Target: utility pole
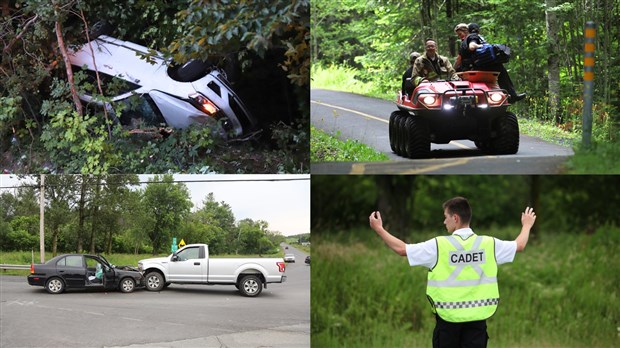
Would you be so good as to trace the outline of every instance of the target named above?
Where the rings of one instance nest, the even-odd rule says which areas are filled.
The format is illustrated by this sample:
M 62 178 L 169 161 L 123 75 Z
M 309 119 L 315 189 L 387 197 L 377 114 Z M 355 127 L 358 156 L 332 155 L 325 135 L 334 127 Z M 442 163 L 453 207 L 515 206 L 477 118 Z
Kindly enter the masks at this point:
M 42 264 L 45 263 L 45 257 L 44 234 L 44 214 L 45 200 L 44 196 L 45 190 L 44 182 L 45 178 L 45 174 L 41 174 L 40 198 L 40 260 Z

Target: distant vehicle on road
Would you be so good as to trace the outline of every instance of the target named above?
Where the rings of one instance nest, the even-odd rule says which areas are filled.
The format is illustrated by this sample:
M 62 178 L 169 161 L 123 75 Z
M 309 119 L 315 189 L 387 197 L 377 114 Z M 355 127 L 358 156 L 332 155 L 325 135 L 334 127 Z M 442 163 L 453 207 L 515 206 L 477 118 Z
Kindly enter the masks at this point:
M 311 261 L 311 257 L 309 256 L 308 255 L 305 259 L 305 263 L 309 265 L 310 265 Z
M 133 292 L 137 286 L 144 286 L 144 278 L 140 272 L 136 270 L 132 270 L 126 267 L 118 268 L 111 264 L 102 256 L 78 254 L 65 254 L 53 258 L 44 264 L 31 264 L 31 273 L 28 277 L 28 283 L 33 286 L 43 286 L 50 294 L 57 294 L 61 293 L 67 289 L 105 289 L 107 290 L 118 289 L 122 292 L 127 293 Z
M 294 263 L 295 262 L 295 258 L 294 254 L 285 254 L 284 259 L 285 262 L 290 262 Z
M 160 291 L 171 283 L 188 284 L 221 285 L 235 285 L 242 295 L 249 297 L 259 296 L 264 286 L 266 288 L 268 283 L 281 283 L 286 281 L 285 270 L 285 263 L 282 258 L 210 258 L 207 244 L 190 244 L 180 249 L 176 252 L 166 257 L 145 259 L 139 261 L 139 269 L 144 273 L 146 281 L 146 289 L 150 291 Z

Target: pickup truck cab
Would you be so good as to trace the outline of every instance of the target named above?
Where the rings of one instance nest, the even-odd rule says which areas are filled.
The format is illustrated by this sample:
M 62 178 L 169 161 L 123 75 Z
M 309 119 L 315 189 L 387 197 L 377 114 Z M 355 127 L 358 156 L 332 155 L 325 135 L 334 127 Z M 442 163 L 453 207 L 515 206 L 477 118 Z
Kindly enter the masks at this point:
M 235 285 L 242 295 L 250 297 L 259 296 L 264 286 L 266 289 L 268 283 L 281 283 L 286 280 L 285 271 L 285 264 L 283 258 L 210 258 L 207 244 L 189 244 L 176 252 L 166 257 L 139 260 L 139 269 L 145 276 L 147 290 L 154 291 L 160 291 L 172 283 L 187 284 L 226 285 Z

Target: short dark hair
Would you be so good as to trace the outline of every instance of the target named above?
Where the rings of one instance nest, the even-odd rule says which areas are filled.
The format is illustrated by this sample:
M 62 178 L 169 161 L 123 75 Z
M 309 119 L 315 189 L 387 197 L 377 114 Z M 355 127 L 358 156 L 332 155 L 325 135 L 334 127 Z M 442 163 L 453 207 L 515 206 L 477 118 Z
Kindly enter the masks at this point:
M 434 43 L 438 42 L 434 39 L 435 38 L 429 37 L 424 40 L 424 44 L 426 44 L 426 42 L 431 41 L 436 42 Z
M 476 23 L 470 23 L 468 26 L 468 31 L 471 33 L 479 33 L 480 29 L 480 26 Z
M 469 224 L 471 220 L 472 214 L 471 205 L 470 207 L 469 203 L 466 198 L 460 197 L 455 197 L 443 203 L 443 209 L 451 215 L 455 214 L 459 216 L 463 224 Z

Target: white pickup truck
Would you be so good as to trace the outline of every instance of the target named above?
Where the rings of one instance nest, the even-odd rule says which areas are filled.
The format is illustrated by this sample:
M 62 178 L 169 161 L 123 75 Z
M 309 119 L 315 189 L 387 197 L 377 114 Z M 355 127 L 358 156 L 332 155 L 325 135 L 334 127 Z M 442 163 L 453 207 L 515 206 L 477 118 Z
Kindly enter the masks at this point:
M 210 258 L 207 244 L 190 244 L 180 249 L 167 257 L 144 259 L 139 261 L 139 270 L 143 272 L 146 282 L 146 289 L 152 291 L 160 291 L 171 283 L 217 285 L 235 285 L 242 295 L 250 297 L 258 296 L 262 291 L 264 285 L 265 289 L 268 283 L 281 283 L 286 280 L 285 271 L 285 261 L 281 258 Z

